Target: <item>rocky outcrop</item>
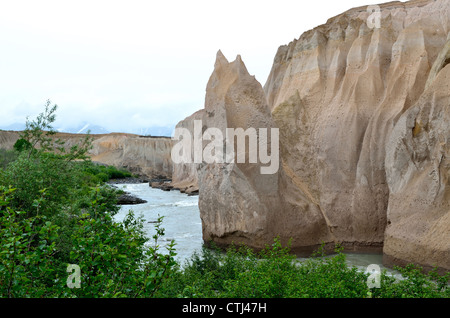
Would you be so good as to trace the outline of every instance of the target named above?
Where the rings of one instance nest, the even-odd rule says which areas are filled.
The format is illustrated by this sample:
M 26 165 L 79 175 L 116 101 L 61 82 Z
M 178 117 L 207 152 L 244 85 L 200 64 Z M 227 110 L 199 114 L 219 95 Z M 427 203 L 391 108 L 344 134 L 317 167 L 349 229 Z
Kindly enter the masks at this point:
M 275 121 L 280 129 L 283 160 L 306 191 L 311 194 L 313 204 L 307 201 L 309 211 L 313 205 L 319 206 L 326 220 L 332 240 L 364 249 L 370 246 L 385 246 L 384 251 L 407 261 L 420 261 L 405 250 L 419 248 L 415 243 L 418 239 L 427 241 L 416 253 L 429 256 L 426 261 L 422 258 L 420 263 L 450 269 L 449 246 L 439 243 L 441 252 L 446 249 L 447 258 L 440 254 L 433 254 L 435 242 L 422 237 L 423 232 L 409 231 L 410 235 L 417 236 L 407 249 L 407 238 L 401 246 L 406 254 L 388 252 L 394 229 L 392 214 L 397 214 L 402 224 L 396 228 L 406 228 L 408 214 L 405 210 L 391 207 L 392 194 L 387 179 L 395 180 L 386 169 L 386 150 L 394 127 L 406 112 L 419 101 L 426 86 L 433 82 L 444 62 L 442 50 L 446 45 L 447 35 L 450 30 L 450 3 L 446 1 L 412 1 L 404 3 L 395 2 L 381 5 L 380 28 L 369 28 L 367 21 L 370 14 L 365 7 L 353 9 L 331 19 L 325 24 L 303 34 L 300 39 L 279 50 L 265 88 Z M 437 240 L 449 242 L 448 221 L 444 227 L 441 222 L 441 231 L 434 231 Z M 410 206 L 418 196 L 401 196 L 397 199 Z M 439 85 L 441 96 L 448 96 L 450 91 L 448 86 Z M 434 219 L 425 217 L 421 221 L 430 225 L 434 223 Z M 442 125 L 449 125 L 442 117 Z M 436 60 L 439 66 L 432 67 Z
M 443 62 L 449 51 L 450 40 L 441 55 L 433 64 L 441 66 L 436 74 L 429 74 L 432 79 L 428 87 L 415 104 L 400 117 L 393 130 L 386 147 L 386 172 L 390 193 L 387 214 L 387 226 L 385 234 L 384 255 L 384 263 L 389 264 L 405 264 L 409 262 L 413 262 L 429 268 L 437 265 L 448 270 L 450 266 L 450 86 L 450 66 L 446 68 Z
M 205 241 L 211 239 L 220 243 L 243 242 L 258 248 L 278 235 L 285 242 L 292 238 L 292 248 L 298 252 L 310 252 L 323 242 L 331 246 L 340 242 L 347 250 L 384 251 L 387 265 L 409 261 L 450 270 L 449 244 L 448 173 L 449 102 L 447 36 L 450 30 L 450 2 L 445 0 L 421 0 L 405 2 L 392 2 L 380 5 L 380 29 L 369 24 L 373 12 L 366 7 L 355 8 L 330 19 L 327 23 L 305 33 L 299 39 L 279 48 L 262 93 L 260 84 L 248 74 L 240 58 L 229 64 L 219 52 L 213 74 L 208 83 L 204 110 L 202 116 L 204 128 L 217 127 L 223 131 L 227 127 L 278 127 L 280 135 L 280 170 L 269 177 L 257 173 L 258 165 L 220 164 L 196 164 L 200 194 L 199 201 Z M 185 170 L 194 179 L 195 173 Z
M 174 164 L 173 168 L 172 179 L 172 186 L 177 189 L 184 193 L 188 190 L 188 193 L 198 193 L 199 190 L 198 185 L 198 179 L 197 168 L 196 164 L 192 163 L 181 163 L 177 164 Z M 196 112 L 190 116 L 183 120 L 178 123 L 175 128 L 177 129 L 182 128 L 187 129 L 192 132 L 194 131 L 194 120 L 202 120 L 204 112 L 203 109 Z M 191 152 L 191 156 L 193 159 L 193 153 L 194 151 L 192 147 Z
M 167 178 L 171 178 L 173 167 L 170 153 L 173 143 L 170 138 L 160 137 L 144 137 L 126 134 L 108 134 L 94 140 L 93 144 L 93 148 L 90 153 L 92 161 L 97 161 L 102 163 L 119 167 L 123 167 L 136 174 L 152 178 L 156 176 Z
M 131 172 L 146 178 L 150 179 L 156 176 L 167 178 L 171 178 L 173 167 L 170 152 L 174 142 L 168 137 L 147 137 L 123 133 L 112 133 L 110 134 L 101 134 L 91 135 L 93 148 L 89 153 L 92 161 L 114 166 L 120 168 L 126 168 Z M 0 131 L 0 148 L 8 149 L 12 149 L 14 144 L 19 138 L 19 132 L 7 131 Z M 53 137 L 63 140 L 67 149 L 79 143 L 87 135 L 81 134 L 57 133 Z
M 125 193 L 118 196 L 118 200 L 117 204 L 120 205 L 135 205 L 147 203 L 147 201 L 130 194 L 131 193 Z
M 13 148 L 14 145 L 19 138 L 19 133 L 14 131 L 4 131 L 0 130 L 0 149 L 8 149 L 6 150 L 13 149 Z
M 271 216 L 279 205 L 278 186 L 278 173 L 272 174 L 262 174 L 260 169 L 263 165 L 258 158 L 256 163 L 249 163 L 250 148 L 248 139 L 245 148 L 238 149 L 238 139 L 232 148 L 234 163 L 198 164 L 197 169 L 199 184 L 199 205 L 203 227 L 203 237 L 206 242 L 213 240 L 220 245 L 227 245 L 234 241 L 247 244 L 259 248 L 264 247 L 271 235 L 270 230 Z M 219 129 L 224 137 L 227 136 L 226 128 L 242 128 L 271 129 L 274 125 L 262 86 L 248 72 L 239 55 L 234 62 L 229 63 L 219 50 L 214 71 L 209 80 L 206 91 L 205 106 L 202 118 L 203 133 L 209 128 Z M 238 156 L 241 151 L 245 153 L 244 162 L 239 162 Z M 257 145 L 262 138 L 258 130 L 257 135 Z M 203 149 L 209 143 L 204 141 Z M 270 150 L 270 140 L 267 145 Z

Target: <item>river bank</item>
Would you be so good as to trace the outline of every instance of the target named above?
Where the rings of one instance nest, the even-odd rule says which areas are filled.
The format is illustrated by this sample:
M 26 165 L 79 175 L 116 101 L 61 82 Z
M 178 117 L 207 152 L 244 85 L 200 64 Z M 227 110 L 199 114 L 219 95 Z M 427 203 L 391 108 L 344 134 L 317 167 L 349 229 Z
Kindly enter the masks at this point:
M 160 244 L 163 249 L 174 239 L 177 245 L 178 260 L 182 263 L 189 259 L 195 252 L 200 252 L 204 244 L 202 233 L 202 222 L 200 218 L 200 213 L 198 205 L 198 197 L 185 194 L 178 191 L 162 191 L 158 188 L 153 188 L 147 183 L 138 183 L 128 179 L 129 183 L 115 183 L 114 186 L 134 196 L 148 202 L 136 205 L 123 205 L 116 217 L 118 221 L 122 220 L 131 209 L 138 216 L 142 216 L 144 220 L 144 228 L 149 238 L 155 234 L 154 224 L 160 215 L 164 217 L 162 226 L 165 230 L 165 235 L 161 240 Z M 382 261 L 383 255 L 380 253 L 346 253 L 346 260 L 349 266 L 356 266 L 358 270 L 365 271 L 369 265 L 376 264 L 381 270 L 385 270 L 391 275 L 400 277 L 398 272 L 384 266 Z M 308 257 L 299 257 L 296 259 L 300 262 L 308 260 Z M 332 254 L 325 257 L 332 257 Z
M 189 196 L 178 191 L 163 191 L 160 189 L 150 187 L 146 181 L 145 183 L 115 183 L 114 186 L 136 197 L 148 202 L 135 205 L 123 205 L 115 217 L 116 221 L 121 221 L 131 209 L 137 217 L 142 217 L 144 221 L 144 229 L 150 239 L 155 233 L 155 223 L 159 217 L 163 217 L 162 226 L 165 230 L 165 234 L 158 243 L 164 253 L 166 246 L 173 240 L 175 240 L 177 253 L 177 259 L 182 263 L 191 257 L 194 252 L 200 251 L 203 245 L 202 232 L 202 226 L 198 204 L 198 196 Z

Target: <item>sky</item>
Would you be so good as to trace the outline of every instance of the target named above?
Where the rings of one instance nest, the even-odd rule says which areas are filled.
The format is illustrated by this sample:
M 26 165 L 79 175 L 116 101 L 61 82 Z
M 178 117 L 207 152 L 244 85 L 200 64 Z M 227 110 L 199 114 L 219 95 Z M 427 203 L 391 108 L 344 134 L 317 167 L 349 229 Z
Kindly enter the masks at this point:
M 0 0 L 0 129 L 16 123 L 24 123 L 28 115 L 31 119 L 43 111 L 47 99 L 58 106 L 55 128 L 67 129 L 88 123 L 100 126 L 112 132 L 152 133 L 160 128 L 167 128 L 171 131 L 178 122 L 204 106 L 206 84 L 213 70 L 216 53 L 220 49 L 230 62 L 239 54 L 250 72 L 263 86 L 269 74 L 277 48 L 299 38 L 302 33 L 324 23 L 330 18 L 354 7 L 373 4 L 370 0 L 271 0 L 230 0 L 226 1 L 206 0 L 126 0 L 75 0 L 71 1 L 53 0 Z

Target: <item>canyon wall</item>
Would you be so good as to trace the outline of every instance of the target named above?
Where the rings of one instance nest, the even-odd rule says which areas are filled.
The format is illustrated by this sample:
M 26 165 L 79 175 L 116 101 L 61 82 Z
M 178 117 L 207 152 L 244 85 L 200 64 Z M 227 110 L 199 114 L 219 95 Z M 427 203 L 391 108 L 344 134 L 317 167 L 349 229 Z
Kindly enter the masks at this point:
M 212 240 L 219 245 L 227 245 L 235 241 L 257 247 L 263 247 L 271 233 L 270 226 L 272 212 L 278 207 L 278 173 L 272 174 L 261 174 L 261 168 L 263 164 L 257 159 L 255 163 L 249 163 L 249 146 L 239 149 L 237 142 L 233 146 L 233 163 L 198 164 L 197 168 L 199 187 L 199 205 L 203 227 L 203 237 L 206 242 Z M 227 137 L 227 128 L 244 128 L 271 129 L 274 125 L 262 86 L 248 72 L 239 55 L 234 62 L 229 63 L 219 50 L 216 60 L 214 72 L 210 78 L 207 86 L 204 111 L 202 115 L 202 134 L 208 128 L 220 129 L 223 137 Z M 237 156 L 240 151 L 245 159 L 240 163 Z M 203 149 L 209 142 L 203 141 Z M 259 131 L 255 135 L 260 140 Z M 270 148 L 270 141 L 266 144 Z M 251 149 L 255 151 L 262 149 Z
M 109 134 L 94 140 L 93 144 L 93 148 L 90 152 L 92 160 L 98 162 L 119 167 L 123 167 L 136 174 L 149 178 L 172 178 L 173 166 L 170 153 L 174 142 L 170 138 L 160 137 L 147 137 L 125 134 Z
M 430 75 L 427 87 L 417 102 L 401 116 L 394 127 L 387 143 L 386 152 L 386 176 L 390 192 L 387 214 L 387 227 L 385 232 L 384 259 L 385 264 L 405 264 L 412 261 L 430 268 L 436 264 L 449 270 L 450 254 L 450 67 L 444 67 L 445 63 L 450 57 L 450 40 L 435 61 L 432 70 L 438 70 Z
M 172 180 L 172 186 L 179 189 L 185 193 L 188 189 L 192 189 L 198 191 L 198 181 L 197 166 L 193 163 L 179 163 L 173 165 Z M 204 111 L 203 108 L 185 119 L 181 121 L 176 125 L 175 129 L 186 129 L 191 132 L 195 131 L 194 130 L 194 120 L 202 120 Z M 194 149 L 192 148 L 190 152 L 191 159 L 193 157 Z
M 230 64 L 219 51 L 213 73 L 207 85 L 205 107 L 202 113 L 203 131 L 210 127 L 216 127 L 224 131 L 225 127 L 259 128 L 266 127 L 278 128 L 280 136 L 280 170 L 271 176 L 258 174 L 259 164 L 250 165 L 228 164 L 191 164 L 177 172 L 176 183 L 186 179 L 197 180 L 200 190 L 199 203 L 205 241 L 211 240 L 224 245 L 240 241 L 259 249 L 279 235 L 284 243 L 292 238 L 292 249 L 298 253 L 309 253 L 323 242 L 330 247 L 339 242 L 349 251 L 383 251 L 386 264 L 417 263 L 426 267 L 436 266 L 450 271 L 449 145 L 449 62 L 450 0 L 422 0 L 380 4 L 379 27 L 373 24 L 373 11 L 366 6 L 352 9 L 330 19 L 324 24 L 302 34 L 300 38 L 278 49 L 269 76 L 263 88 L 247 71 L 240 57 Z M 188 118 L 182 123 L 187 127 L 192 119 Z
M 92 146 L 89 155 L 92 161 L 127 169 L 131 172 L 145 178 L 172 178 L 173 166 L 170 153 L 173 146 L 173 141 L 168 137 L 151 137 L 122 133 L 112 133 L 110 134 L 102 134 L 90 135 L 93 139 Z M 14 144 L 19 138 L 19 132 L 9 131 L 0 131 L 0 148 L 7 149 L 12 149 Z M 86 135 L 80 134 L 58 133 L 53 137 L 63 140 L 67 149 L 74 145 L 78 144 Z

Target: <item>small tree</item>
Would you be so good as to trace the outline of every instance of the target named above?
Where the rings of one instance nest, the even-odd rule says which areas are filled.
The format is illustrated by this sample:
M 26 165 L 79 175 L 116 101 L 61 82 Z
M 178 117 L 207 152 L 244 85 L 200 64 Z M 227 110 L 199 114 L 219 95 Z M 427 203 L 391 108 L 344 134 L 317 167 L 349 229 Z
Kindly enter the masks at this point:
M 32 154 L 40 154 L 44 152 L 53 152 L 63 154 L 68 161 L 71 161 L 77 159 L 86 159 L 88 151 L 92 148 L 92 138 L 89 134 L 78 144 L 73 146 L 67 151 L 65 147 L 65 142 L 58 138 L 53 137 L 57 132 L 52 125 L 56 118 L 56 112 L 58 107 L 55 103 L 52 107 L 50 100 L 47 100 L 44 112 L 38 115 L 35 120 L 29 121 L 28 117 L 27 117 L 25 130 L 20 134 L 20 138 L 18 142 L 16 142 L 18 150 L 28 150 L 28 158 L 31 158 Z
M 37 215 L 35 200 L 46 197 L 45 204 L 40 206 L 40 213 L 54 214 L 58 207 L 65 206 L 77 195 L 75 191 L 79 186 L 79 169 L 73 161 L 78 160 L 86 160 L 88 151 L 93 147 L 89 134 L 81 142 L 70 148 L 65 147 L 65 142 L 55 138 L 56 131 L 51 127 L 56 117 L 57 104 L 52 106 L 49 99 L 45 106 L 45 110 L 32 121 L 27 118 L 25 130 L 20 134 L 20 138 L 14 146 L 19 152 L 18 158 L 7 167 L 0 175 L 0 180 L 3 185 L 12 187 L 16 189 L 12 196 L 11 204 L 14 208 L 26 211 L 28 216 Z
M 57 132 L 53 129 L 52 124 L 55 120 L 56 116 L 57 104 L 51 106 L 51 101 L 47 100 L 45 107 L 45 111 L 42 113 L 40 113 L 34 121 L 29 121 L 27 117 L 25 130 L 20 134 L 20 138 L 31 145 L 28 154 L 28 158 L 30 158 L 33 152 L 33 150 L 39 148 L 40 151 L 48 151 L 52 149 L 52 138 L 49 137 L 53 135 Z

